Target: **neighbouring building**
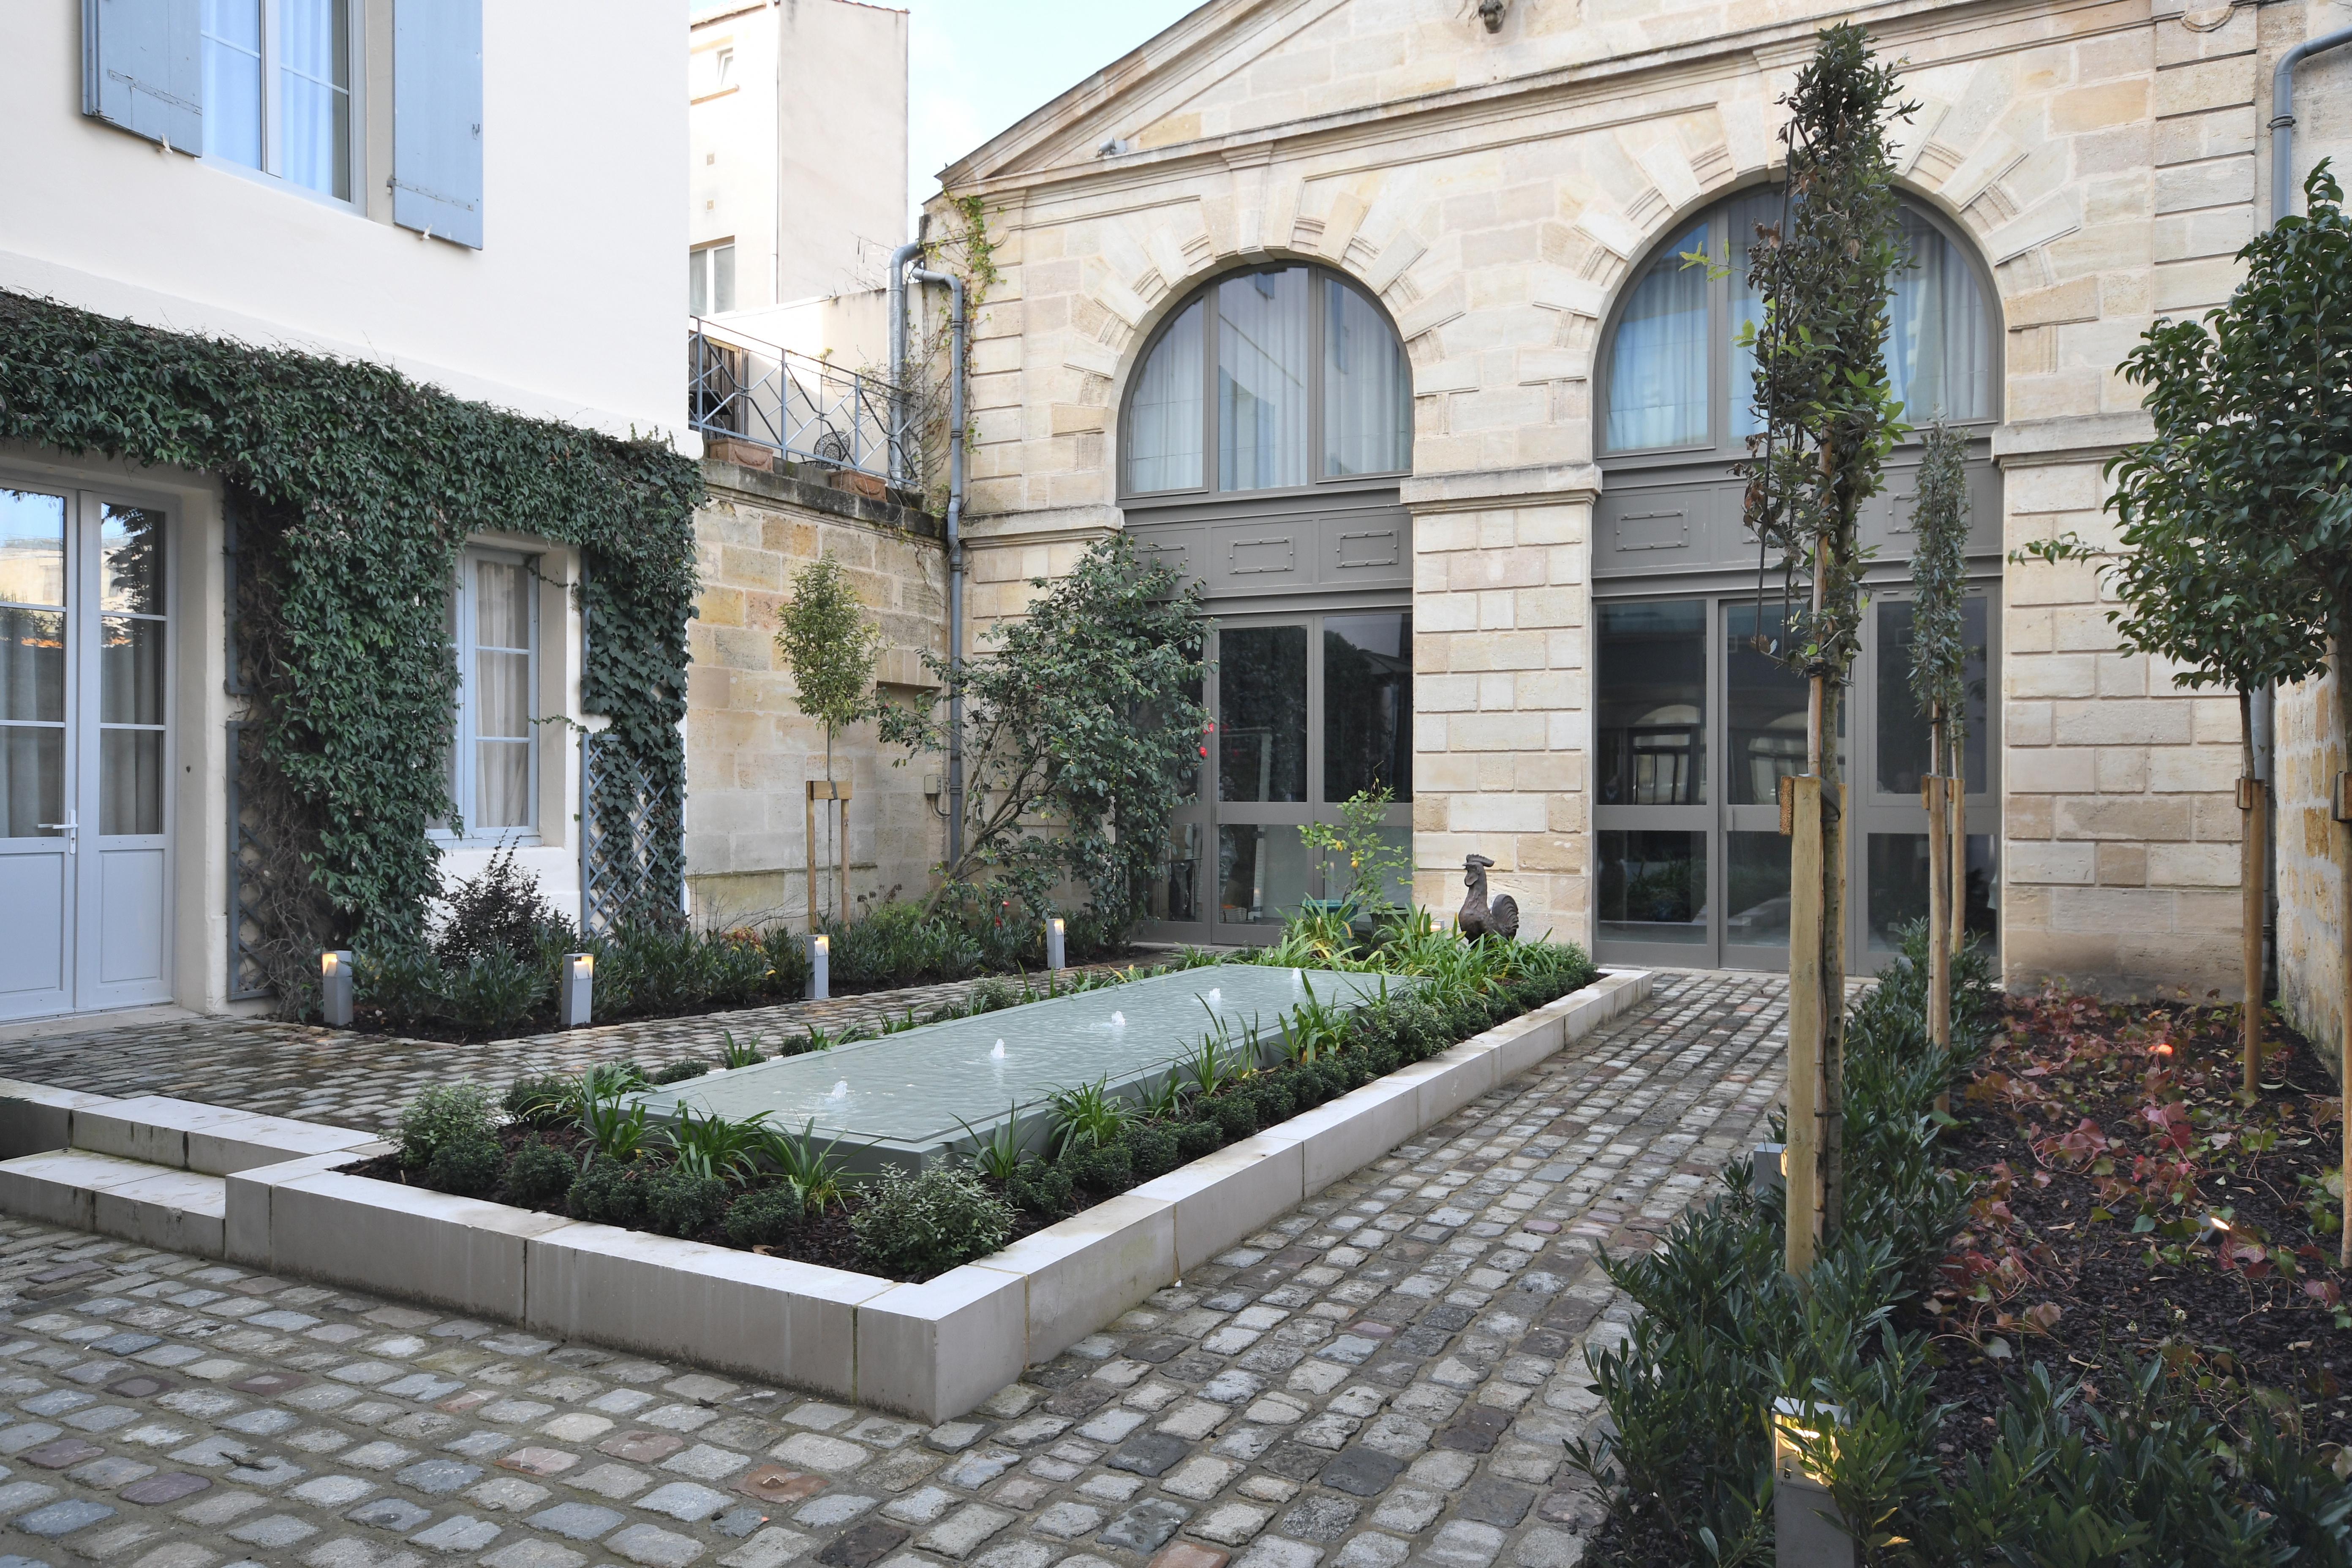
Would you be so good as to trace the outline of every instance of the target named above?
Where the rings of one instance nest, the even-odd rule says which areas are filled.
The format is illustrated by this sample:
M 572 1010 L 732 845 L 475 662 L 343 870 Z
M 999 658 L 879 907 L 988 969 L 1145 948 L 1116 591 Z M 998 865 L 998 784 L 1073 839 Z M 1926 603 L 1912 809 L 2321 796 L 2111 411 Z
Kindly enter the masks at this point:
M 2281 50 L 2352 17 L 2319 4 L 2014 3 L 1719 7 L 1669 0 L 1213 0 L 949 168 L 945 192 L 982 200 L 1001 279 L 980 306 L 973 358 L 972 624 L 1021 613 L 1029 578 L 1117 528 L 1165 549 L 1205 586 L 1214 620 L 1214 765 L 1174 828 L 1150 929 L 1172 940 L 1252 941 L 1327 884 L 1296 831 L 1367 785 L 1394 790 L 1391 830 L 1412 840 L 1418 901 L 1450 910 L 1465 853 L 1486 853 L 1530 928 L 1588 941 L 1603 959 L 1771 968 L 1785 962 L 1788 853 L 1773 809 L 1776 778 L 1802 766 L 1803 687 L 1749 649 L 1780 610 L 1740 523 L 1745 242 L 1777 201 L 1779 100 L 1827 22 L 1865 22 L 1917 107 L 1896 134 L 1912 268 L 1895 289 L 1889 369 L 1914 417 L 1940 415 L 1971 434 L 1977 684 L 1967 761 L 1970 923 L 1996 942 L 2012 985 L 2059 973 L 2098 987 L 2235 990 L 2239 718 L 2232 700 L 2177 691 L 2162 663 L 2120 652 L 2091 567 L 2007 564 L 2009 550 L 2067 530 L 2104 537 L 2102 464 L 2148 426 L 2117 364 L 2147 323 L 2224 300 L 2240 245 L 2269 219 L 2266 93 Z M 1843 743 L 1853 780 L 1851 953 L 1866 968 L 1924 904 L 1921 728 L 1905 680 L 1908 494 L 1917 450 L 1902 448 L 1867 519 L 1873 602 Z M 2299 164 L 2347 146 L 2347 58 L 2305 68 Z M 2315 778 L 2334 735 L 2292 696 L 2282 704 L 2282 747 L 2304 729 Z M 2291 809 L 2283 862 L 2328 852 Z
M 376 363 L 462 397 L 618 437 L 679 429 L 686 54 L 673 14 L 616 0 L 91 0 L 10 8 L 0 69 L 0 289 L 185 334 Z M 163 1001 L 214 1009 L 251 990 L 242 972 L 229 757 L 243 708 L 226 657 L 229 531 L 219 475 L 125 464 L 22 444 L 0 448 L 0 596 L 8 630 L 0 843 L 0 1019 Z M 509 844 L 562 908 L 582 897 L 579 552 L 536 536 L 530 516 L 482 516 L 449 591 L 461 691 L 452 775 L 465 831 L 442 833 L 447 871 L 464 876 Z

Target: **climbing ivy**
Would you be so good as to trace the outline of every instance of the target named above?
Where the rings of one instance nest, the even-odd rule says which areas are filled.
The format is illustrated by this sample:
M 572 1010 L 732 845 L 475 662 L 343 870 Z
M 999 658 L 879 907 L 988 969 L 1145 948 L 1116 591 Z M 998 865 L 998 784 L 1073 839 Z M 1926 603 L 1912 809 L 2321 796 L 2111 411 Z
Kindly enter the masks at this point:
M 467 537 L 491 530 L 578 546 L 588 569 L 583 605 L 590 628 L 582 706 L 611 721 L 597 744 L 663 800 L 649 826 L 664 869 L 679 863 L 688 620 L 696 586 L 692 519 L 702 491 L 698 465 L 653 438 L 620 439 L 462 400 L 375 364 L 160 331 L 0 290 L 0 439 L 215 475 L 238 528 L 234 660 L 249 699 L 245 801 L 264 823 L 263 965 L 288 995 L 319 945 L 388 942 L 415 934 L 438 878 L 427 824 L 456 816 L 443 764 L 453 730 L 457 674 L 447 644 L 446 599 Z

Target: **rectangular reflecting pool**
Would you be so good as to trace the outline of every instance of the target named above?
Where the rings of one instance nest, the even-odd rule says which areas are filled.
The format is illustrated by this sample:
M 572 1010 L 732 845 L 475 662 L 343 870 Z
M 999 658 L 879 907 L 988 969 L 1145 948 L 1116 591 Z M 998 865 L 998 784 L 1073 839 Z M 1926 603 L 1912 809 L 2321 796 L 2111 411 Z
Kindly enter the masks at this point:
M 1129 1095 L 1152 1086 L 1222 1022 L 1237 1046 L 1255 1028 L 1269 1057 L 1278 1045 L 1281 1018 L 1309 999 L 1354 1007 L 1417 984 L 1393 976 L 1228 964 L 1183 971 L 913 1029 L 698 1078 L 641 1096 L 651 1118 L 668 1119 L 681 1106 L 739 1121 L 766 1112 L 767 1125 L 796 1132 L 813 1121 L 818 1140 L 838 1140 L 852 1170 L 872 1171 L 887 1163 L 916 1168 L 1014 1118 L 1026 1125 L 1045 1117 L 1048 1095 L 1100 1080 Z

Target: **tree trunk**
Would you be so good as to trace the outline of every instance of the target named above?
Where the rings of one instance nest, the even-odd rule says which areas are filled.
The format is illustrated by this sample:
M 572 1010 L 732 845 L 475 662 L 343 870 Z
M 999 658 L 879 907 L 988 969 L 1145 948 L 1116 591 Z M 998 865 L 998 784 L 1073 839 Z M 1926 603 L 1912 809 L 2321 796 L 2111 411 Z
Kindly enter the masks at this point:
M 1784 781 L 1789 791 L 1791 875 L 1790 983 L 1787 1005 L 1788 1066 L 1784 1172 L 1785 1225 L 1784 1269 L 1801 1279 L 1811 1268 L 1816 1256 L 1821 1115 L 1821 912 L 1820 906 L 1822 811 L 1819 778 L 1810 773 Z
M 2339 984 L 2339 1100 L 2341 1228 L 2339 1234 L 2339 1268 L 2352 1268 L 2352 829 L 2342 835 L 2347 848 L 2340 872 L 2339 949 L 2342 963 Z M 2352 770 L 2352 663 L 2347 663 L 2347 652 L 2352 652 L 2352 601 L 2338 600 L 2333 662 L 2344 765 Z M 2341 789 L 2336 781 L 2329 780 L 2332 806 L 2340 804 Z
M 2250 1097 L 2255 1093 L 2261 1066 L 2263 990 L 2262 931 L 2264 899 L 2263 850 L 2267 813 L 2263 783 L 2255 777 L 2252 688 L 2240 687 L 2243 773 L 2239 792 L 2242 820 L 2242 1089 Z
M 1950 873 L 1950 917 L 1948 939 L 1951 951 L 1956 956 L 1967 942 L 1967 856 L 1965 741 L 1952 747 L 1955 754 L 1950 771 L 1949 801 L 1951 822 L 1949 853 Z
M 1821 960 L 1820 967 L 1822 1123 L 1821 1177 L 1823 1237 L 1834 1242 L 1843 1225 L 1843 1066 L 1845 1016 L 1843 1007 L 1846 836 L 1843 780 L 1836 742 L 1843 688 L 1827 680 L 1822 681 L 1822 751 Z
M 1950 986 L 1951 952 L 1948 940 L 1951 864 L 1947 839 L 1948 780 L 1939 773 L 1932 772 L 1923 783 L 1923 802 L 1927 820 L 1929 907 L 1926 946 L 1928 963 L 1928 1031 L 1931 1045 L 1948 1048 L 1950 1043 Z M 1939 719 L 1934 728 L 1939 732 L 1943 727 Z

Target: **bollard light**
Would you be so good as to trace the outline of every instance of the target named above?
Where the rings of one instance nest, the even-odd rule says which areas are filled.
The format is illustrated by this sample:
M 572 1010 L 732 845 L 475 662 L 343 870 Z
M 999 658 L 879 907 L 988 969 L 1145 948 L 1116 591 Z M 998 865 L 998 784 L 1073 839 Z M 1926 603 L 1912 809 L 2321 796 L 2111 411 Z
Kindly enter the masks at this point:
M 818 932 L 808 939 L 808 953 L 810 964 L 810 977 L 807 994 L 808 1000 L 824 1000 L 829 998 L 829 937 Z
M 1782 1397 L 1775 1400 L 1769 1418 L 1774 1466 L 1776 1560 L 1784 1568 L 1854 1568 L 1853 1539 L 1842 1528 L 1837 1507 L 1829 1490 L 1823 1462 L 1834 1449 L 1835 1435 L 1844 1418 L 1841 1407 Z
M 566 1029 L 586 1026 L 592 1020 L 593 954 L 586 952 L 575 952 L 563 955 L 559 985 L 559 1027 Z
M 1751 1156 L 1751 1189 L 1759 1194 L 1767 1191 L 1785 1191 L 1787 1152 L 1784 1144 L 1772 1142 L 1756 1144 Z
M 320 1006 L 323 1020 L 329 1026 L 345 1028 L 351 1027 L 353 1012 L 353 953 L 347 950 L 338 951 L 322 951 L 320 954 Z
M 1065 922 L 1061 917 L 1048 918 L 1045 924 L 1046 965 L 1049 971 L 1059 971 L 1065 968 Z

